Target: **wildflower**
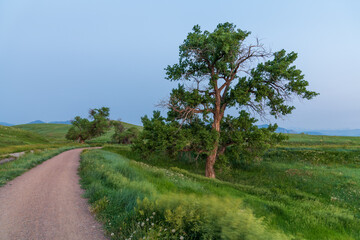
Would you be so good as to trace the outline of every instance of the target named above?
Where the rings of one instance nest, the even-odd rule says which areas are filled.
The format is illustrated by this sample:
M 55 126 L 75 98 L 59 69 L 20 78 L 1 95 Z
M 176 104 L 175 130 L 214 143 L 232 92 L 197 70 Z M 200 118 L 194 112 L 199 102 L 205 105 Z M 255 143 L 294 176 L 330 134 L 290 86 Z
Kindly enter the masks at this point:
M 180 240 L 183 240 L 185 238 L 182 236 L 180 236 Z
M 145 224 L 143 221 L 141 224 L 141 226 L 142 228 Z
M 154 226 L 154 223 L 151 223 L 152 226 Z
M 154 218 L 152 217 L 154 216 L 150 216 L 150 219 Z
M 174 229 L 173 229 L 171 230 L 173 234 L 176 230 Z
M 164 231 L 167 231 L 167 228 L 165 228 Z
M 137 232 L 135 231 L 132 233 L 135 234 Z
M 151 228 L 148 229 L 151 230 Z
M 111 233 L 111 236 L 114 236 L 114 233 Z
M 111 222 L 108 224 L 111 225 Z
M 157 213 L 153 212 L 152 215 L 155 215 Z
M 146 221 L 149 221 L 149 218 L 147 218 Z

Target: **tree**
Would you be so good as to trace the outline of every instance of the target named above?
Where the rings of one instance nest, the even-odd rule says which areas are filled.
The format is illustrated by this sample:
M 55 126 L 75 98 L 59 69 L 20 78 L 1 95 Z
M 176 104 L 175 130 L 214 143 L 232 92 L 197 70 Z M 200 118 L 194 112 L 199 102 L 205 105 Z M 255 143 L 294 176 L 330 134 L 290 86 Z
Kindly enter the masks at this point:
M 88 119 L 79 117 L 81 116 L 76 116 L 72 122 L 72 127 L 68 131 L 66 135 L 66 139 L 75 140 L 81 143 L 85 142 L 85 141 L 94 137 L 102 135 L 105 131 L 109 129 L 110 125 L 109 114 L 109 108 L 104 107 L 97 109 L 90 109 L 89 113 L 89 117 L 92 121 Z
M 215 135 L 211 143 L 210 151 L 205 151 L 207 155 L 205 176 L 215 178 L 214 164 L 228 149 L 237 150 L 249 150 L 246 152 L 256 152 L 257 147 L 262 148 L 276 139 L 280 140 L 279 136 L 270 134 L 277 126 L 271 126 L 265 131 L 254 126 L 256 119 L 250 117 L 250 113 L 255 113 L 255 116 L 263 116 L 268 113 L 276 118 L 289 114 L 294 110 L 294 106 L 287 104 L 295 96 L 309 100 L 316 96 L 316 92 L 307 90 L 308 84 L 300 70 L 296 68 L 293 64 L 297 57 L 296 52 L 287 53 L 283 50 L 274 53 L 268 52 L 257 39 L 254 44 L 245 41 L 251 33 L 237 28 L 233 23 L 218 24 L 213 32 L 203 31 L 196 24 L 179 49 L 179 63 L 169 66 L 165 69 L 168 81 L 185 81 L 172 91 L 169 100 L 162 104 L 169 109 L 167 121 L 178 123 L 179 128 L 189 128 L 195 122 L 203 122 L 198 125 L 203 129 L 207 129 Z M 238 116 L 225 115 L 228 109 L 238 109 Z
M 92 119 L 89 130 L 90 132 L 90 136 L 93 137 L 99 136 L 105 133 L 105 131 L 109 129 L 110 125 L 109 115 L 109 111 L 110 109 L 106 107 L 101 107 L 103 108 L 95 109 L 90 109 L 89 114 L 89 118 Z
M 127 129 L 125 129 L 125 128 L 121 121 L 113 121 L 112 125 L 114 126 L 115 132 L 112 137 L 112 141 L 116 143 L 123 144 L 131 144 L 135 141 L 138 136 L 140 132 L 136 127 L 131 127 Z
M 90 122 L 88 119 L 79 117 L 80 116 L 76 116 L 72 122 L 72 126 L 68 131 L 66 135 L 66 139 L 71 140 L 75 140 L 81 143 L 82 143 L 86 142 L 84 141 L 90 138 L 90 131 L 89 133 Z

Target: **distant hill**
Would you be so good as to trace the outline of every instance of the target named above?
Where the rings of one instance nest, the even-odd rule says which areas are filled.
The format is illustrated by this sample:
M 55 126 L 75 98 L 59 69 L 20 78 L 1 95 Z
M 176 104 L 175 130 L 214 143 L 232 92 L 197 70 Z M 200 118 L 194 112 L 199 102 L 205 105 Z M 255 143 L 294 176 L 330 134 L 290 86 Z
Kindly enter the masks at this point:
M 48 122 L 51 124 L 66 124 L 71 125 L 71 121 L 69 120 L 67 121 L 54 121 Z
M 360 129 L 350 129 L 348 130 L 318 130 L 316 131 L 321 133 L 321 135 L 338 136 L 360 136 Z
M 26 124 L 41 124 L 46 123 L 40 120 L 36 120 L 34 121 L 33 121 L 29 123 Z
M 276 131 L 274 132 L 279 133 L 283 133 L 292 134 L 296 134 L 297 132 L 293 130 L 286 129 L 281 127 L 278 127 Z M 264 125 L 258 125 L 259 128 L 266 128 L 270 125 L 266 124 L 262 124 Z
M 0 125 L 5 126 L 13 126 L 14 124 L 4 122 L 0 122 Z

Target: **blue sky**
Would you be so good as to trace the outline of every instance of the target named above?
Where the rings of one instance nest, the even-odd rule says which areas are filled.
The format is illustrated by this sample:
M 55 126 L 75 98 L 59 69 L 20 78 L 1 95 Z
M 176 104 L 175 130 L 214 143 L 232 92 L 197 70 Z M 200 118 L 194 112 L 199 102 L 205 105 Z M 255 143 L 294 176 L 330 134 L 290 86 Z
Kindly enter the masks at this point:
M 359 43 L 360 35 L 360 1 L 186 1 L 167 1 L 63 0 L 59 1 L 37 0 L 0 0 L 0 121 L 18 124 L 40 119 L 44 121 L 63 120 L 70 119 L 77 115 L 86 116 L 89 108 L 108 106 L 111 110 L 111 117 L 133 123 L 140 123 L 140 117 L 153 111 L 160 100 L 168 96 L 170 89 L 176 85 L 164 79 L 166 66 L 177 62 L 179 46 L 195 24 L 199 24 L 203 29 L 213 30 L 217 24 L 228 21 L 236 24 L 238 28 L 252 32 L 251 38 L 259 37 L 265 45 L 275 51 L 281 49 L 298 52 L 297 67 L 301 69 L 310 83 L 310 88 L 322 94 L 312 101 L 294 101 L 296 109 L 292 115 L 278 121 L 279 125 L 290 128 L 313 129 L 335 129 L 360 128 L 360 76 L 359 65 L 360 47 Z

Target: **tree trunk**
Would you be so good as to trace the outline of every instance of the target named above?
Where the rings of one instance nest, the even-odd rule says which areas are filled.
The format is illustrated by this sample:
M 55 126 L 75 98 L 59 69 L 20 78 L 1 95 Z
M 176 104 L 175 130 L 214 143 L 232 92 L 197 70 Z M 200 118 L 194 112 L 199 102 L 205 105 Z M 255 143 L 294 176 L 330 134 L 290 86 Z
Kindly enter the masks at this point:
M 206 177 L 213 178 L 217 177 L 215 175 L 214 166 L 216 159 L 218 147 L 218 143 L 216 142 L 213 150 L 211 154 L 207 157 L 206 166 L 206 174 L 205 172 Z
M 206 165 L 206 171 L 205 173 L 206 177 L 213 178 L 215 178 L 215 174 L 214 167 L 216 161 L 219 144 L 220 133 L 220 129 L 221 115 L 219 112 L 218 114 L 214 114 L 214 118 L 213 129 L 215 129 L 218 133 L 217 139 L 216 140 L 214 144 L 214 147 L 211 153 L 207 158 Z

